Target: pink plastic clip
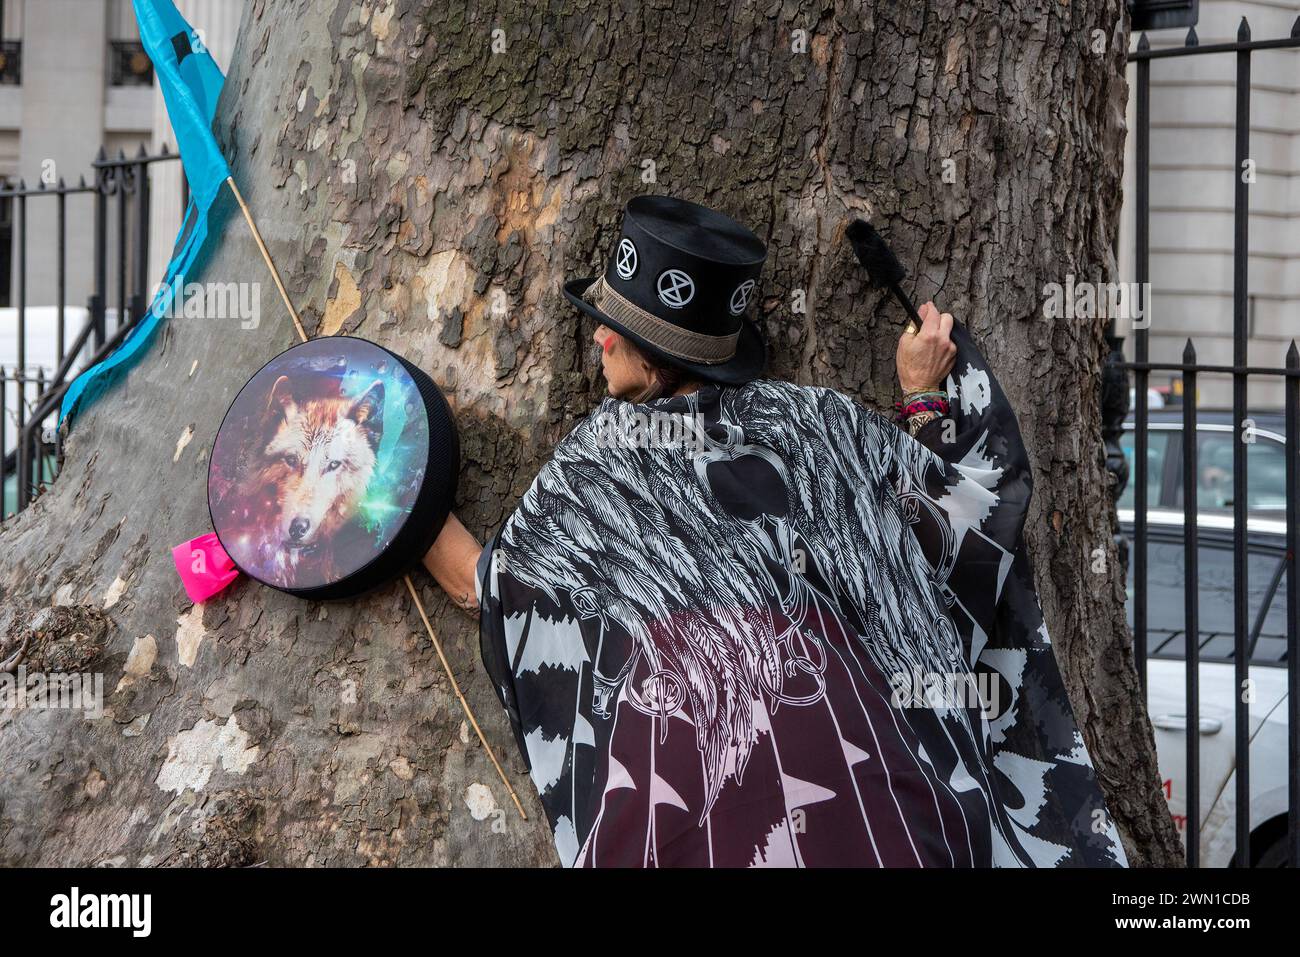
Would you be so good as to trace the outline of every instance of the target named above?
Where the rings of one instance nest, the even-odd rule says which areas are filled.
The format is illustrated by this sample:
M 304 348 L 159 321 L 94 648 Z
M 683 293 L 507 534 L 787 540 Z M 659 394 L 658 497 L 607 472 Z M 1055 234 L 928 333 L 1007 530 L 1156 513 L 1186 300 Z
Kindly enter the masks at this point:
M 208 533 L 176 546 L 172 550 L 174 563 L 189 598 L 196 603 L 200 603 L 221 591 L 239 577 L 240 573 L 214 533 Z

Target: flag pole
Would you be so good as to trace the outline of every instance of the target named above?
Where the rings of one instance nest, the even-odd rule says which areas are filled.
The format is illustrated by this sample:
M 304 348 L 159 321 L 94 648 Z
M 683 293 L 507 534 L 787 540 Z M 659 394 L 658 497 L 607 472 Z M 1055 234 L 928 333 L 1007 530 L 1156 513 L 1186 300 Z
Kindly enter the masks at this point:
M 280 276 L 244 199 L 233 177 L 229 176 L 226 180 L 238 202 L 255 241 L 294 323 L 296 329 L 302 341 L 307 341 L 308 337 L 284 286 Z
M 522 818 L 527 821 L 527 816 L 517 795 L 479 725 L 471 708 L 464 696 L 448 662 L 409 574 L 403 578 L 413 600 L 443 668 L 466 715 Z M 247 223 L 302 341 L 308 340 L 305 330 L 281 280 L 279 273 L 262 238 L 249 209 L 232 176 L 226 180 L 238 202 Z

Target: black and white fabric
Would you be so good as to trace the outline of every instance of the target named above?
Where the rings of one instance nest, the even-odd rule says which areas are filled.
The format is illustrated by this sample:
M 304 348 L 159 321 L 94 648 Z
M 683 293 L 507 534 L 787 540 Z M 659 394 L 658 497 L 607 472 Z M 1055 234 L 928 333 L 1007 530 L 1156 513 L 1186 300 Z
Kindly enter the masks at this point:
M 483 660 L 517 733 L 565 866 L 1123 866 L 1126 862 L 1065 693 L 1041 615 L 1021 531 L 1032 491 L 1029 467 L 1013 412 L 968 335 L 958 327 L 951 427 L 934 451 L 839 392 L 762 380 L 637 405 L 608 399 L 563 441 L 485 553 L 481 586 Z M 963 686 L 985 689 L 979 701 L 950 693 Z

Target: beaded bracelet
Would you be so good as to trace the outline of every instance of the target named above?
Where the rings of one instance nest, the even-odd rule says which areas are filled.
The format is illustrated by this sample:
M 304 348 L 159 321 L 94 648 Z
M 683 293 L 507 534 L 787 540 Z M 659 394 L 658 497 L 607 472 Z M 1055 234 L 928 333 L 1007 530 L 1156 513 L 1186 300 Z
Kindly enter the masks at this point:
M 915 437 L 925 425 L 941 417 L 938 412 L 930 411 L 926 411 L 909 416 L 906 420 L 906 425 L 909 435 Z
M 895 420 L 900 425 L 905 425 L 910 435 L 916 436 L 922 427 L 935 419 L 949 414 L 950 408 L 947 392 L 939 390 L 917 390 L 905 393 L 902 401 L 895 403 L 896 415 Z
M 948 415 L 950 408 L 947 398 L 943 397 L 913 399 L 905 404 L 901 402 L 895 403 L 896 419 L 900 422 L 916 414 L 924 412 L 934 412 L 940 415 Z

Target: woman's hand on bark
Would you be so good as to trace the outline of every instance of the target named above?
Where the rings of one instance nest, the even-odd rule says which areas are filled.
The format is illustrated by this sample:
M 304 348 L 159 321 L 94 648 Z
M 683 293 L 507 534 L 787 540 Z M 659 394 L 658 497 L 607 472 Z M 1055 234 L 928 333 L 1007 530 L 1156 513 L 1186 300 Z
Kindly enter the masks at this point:
M 915 332 L 905 331 L 900 338 L 896 355 L 897 371 L 900 385 L 904 394 L 926 390 L 938 390 L 952 368 L 957 348 L 950 338 L 954 317 L 947 313 L 940 313 L 932 302 L 927 302 L 918 309 L 923 324 Z

